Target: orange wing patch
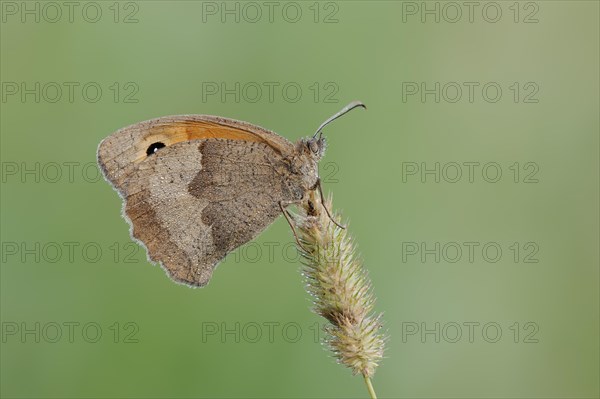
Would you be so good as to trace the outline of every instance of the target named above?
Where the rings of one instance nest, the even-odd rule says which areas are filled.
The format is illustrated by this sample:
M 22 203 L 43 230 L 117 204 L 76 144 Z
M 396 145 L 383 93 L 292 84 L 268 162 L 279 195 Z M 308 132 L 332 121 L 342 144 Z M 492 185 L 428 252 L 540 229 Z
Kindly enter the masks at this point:
M 134 162 L 138 163 L 145 159 L 147 155 L 146 151 L 152 144 L 159 143 L 169 146 L 179 142 L 198 139 L 215 138 L 253 142 L 268 142 L 265 138 L 245 130 L 221 124 L 205 121 L 178 121 L 165 124 L 158 124 L 149 128 L 148 131 L 138 143 L 134 157 Z

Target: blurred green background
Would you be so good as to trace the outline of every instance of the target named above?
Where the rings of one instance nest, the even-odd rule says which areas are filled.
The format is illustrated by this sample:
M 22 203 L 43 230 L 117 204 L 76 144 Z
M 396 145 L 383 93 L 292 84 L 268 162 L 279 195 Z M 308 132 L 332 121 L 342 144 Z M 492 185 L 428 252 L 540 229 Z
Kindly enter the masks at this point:
M 351 100 L 360 99 L 370 107 L 342 118 L 324 130 L 330 145 L 321 165 L 325 191 L 335 194 L 335 208 L 352 221 L 350 227 L 372 279 L 390 342 L 373 382 L 380 397 L 599 397 L 599 349 L 599 196 L 599 3 L 595 1 L 475 2 L 472 11 L 461 3 L 369 1 L 327 2 L 204 2 L 196 1 L 74 2 L 71 11 L 63 2 L 1 2 L 1 156 L 2 160 L 1 225 L 1 397 L 15 398 L 367 397 L 363 381 L 336 363 L 314 335 L 322 321 L 310 311 L 288 225 L 282 217 L 253 243 L 231 255 L 218 267 L 208 288 L 194 290 L 171 282 L 130 239 L 117 194 L 96 174 L 95 151 L 99 142 L 116 129 L 146 119 L 170 114 L 203 113 L 245 120 L 271 129 L 292 140 L 311 134 L 321 122 Z

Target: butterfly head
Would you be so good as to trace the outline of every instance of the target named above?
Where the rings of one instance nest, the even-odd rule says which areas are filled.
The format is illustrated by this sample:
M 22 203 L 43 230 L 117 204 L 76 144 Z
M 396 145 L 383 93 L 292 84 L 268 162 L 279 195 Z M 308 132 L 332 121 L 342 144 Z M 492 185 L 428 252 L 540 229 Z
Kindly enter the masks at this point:
M 326 146 L 326 142 L 324 136 L 323 138 L 322 129 L 327 125 L 341 116 L 358 107 L 367 108 L 362 102 L 358 101 L 353 101 L 322 123 L 311 138 L 303 140 L 312 156 L 318 161 L 324 154 Z
M 305 148 L 305 152 L 312 158 L 316 161 L 319 161 L 324 155 L 326 147 L 326 141 L 324 137 L 317 138 L 313 137 L 306 139 L 302 140 L 302 144 Z

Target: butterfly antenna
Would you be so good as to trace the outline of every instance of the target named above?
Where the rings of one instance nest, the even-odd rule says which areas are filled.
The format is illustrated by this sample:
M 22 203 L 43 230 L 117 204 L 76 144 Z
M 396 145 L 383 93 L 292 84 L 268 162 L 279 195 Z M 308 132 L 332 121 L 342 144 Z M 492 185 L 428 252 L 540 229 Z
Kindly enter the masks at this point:
M 358 107 L 368 108 L 362 102 L 358 101 L 354 101 L 347 105 L 338 112 L 329 118 L 321 124 L 313 136 L 313 138 L 316 138 L 317 134 L 321 133 L 318 138 L 321 138 L 322 133 L 321 132 L 323 128 L 331 122 L 352 110 Z

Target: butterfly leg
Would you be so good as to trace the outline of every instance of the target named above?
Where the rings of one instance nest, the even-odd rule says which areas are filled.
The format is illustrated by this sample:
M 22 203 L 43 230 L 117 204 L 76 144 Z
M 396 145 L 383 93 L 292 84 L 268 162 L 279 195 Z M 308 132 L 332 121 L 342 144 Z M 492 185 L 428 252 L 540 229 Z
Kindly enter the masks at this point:
M 298 203 L 299 202 L 293 201 L 290 202 L 286 201 L 279 201 L 279 206 L 282 212 L 291 228 L 294 235 L 296 241 L 300 248 L 305 252 L 309 253 L 309 251 L 304 247 L 300 241 L 295 228 L 288 211 L 285 208 L 285 206 Z
M 341 225 L 336 221 L 334 219 L 327 208 L 324 197 L 321 185 L 321 181 L 319 177 L 315 185 L 315 188 L 318 189 L 320 195 L 320 199 L 324 209 L 325 209 L 326 213 L 331 221 L 335 224 L 342 229 L 346 229 L 346 226 Z

